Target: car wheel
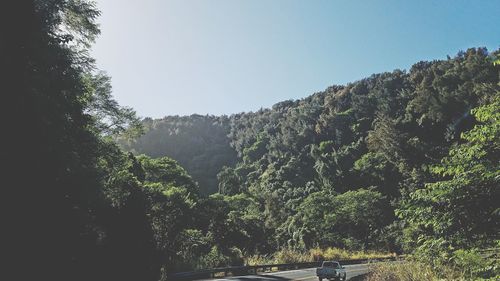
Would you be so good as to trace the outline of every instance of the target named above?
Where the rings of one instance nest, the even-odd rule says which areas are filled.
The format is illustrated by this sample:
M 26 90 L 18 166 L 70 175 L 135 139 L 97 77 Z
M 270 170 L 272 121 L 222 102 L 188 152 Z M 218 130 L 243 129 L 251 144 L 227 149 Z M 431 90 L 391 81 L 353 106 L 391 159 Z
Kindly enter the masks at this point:
M 324 279 L 320 277 L 319 276 L 319 281 L 322 281 Z

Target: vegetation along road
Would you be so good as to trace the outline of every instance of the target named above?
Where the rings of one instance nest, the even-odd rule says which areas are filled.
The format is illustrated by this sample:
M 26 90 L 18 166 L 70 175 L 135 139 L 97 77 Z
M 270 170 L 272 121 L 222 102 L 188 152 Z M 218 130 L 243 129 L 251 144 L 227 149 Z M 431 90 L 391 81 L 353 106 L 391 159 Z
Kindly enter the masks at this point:
M 306 269 L 302 269 L 260 274 L 261 275 L 251 275 L 243 276 L 227 277 L 219 279 L 208 279 L 206 280 L 219 281 L 225 280 L 238 281 L 254 281 L 252 280 L 261 281 L 285 281 L 289 280 L 300 281 L 310 281 L 317 280 L 316 273 L 316 268 L 308 268 Z M 347 275 L 347 280 L 358 280 L 354 277 L 359 277 L 369 272 L 369 264 L 357 264 L 355 265 L 344 265 Z

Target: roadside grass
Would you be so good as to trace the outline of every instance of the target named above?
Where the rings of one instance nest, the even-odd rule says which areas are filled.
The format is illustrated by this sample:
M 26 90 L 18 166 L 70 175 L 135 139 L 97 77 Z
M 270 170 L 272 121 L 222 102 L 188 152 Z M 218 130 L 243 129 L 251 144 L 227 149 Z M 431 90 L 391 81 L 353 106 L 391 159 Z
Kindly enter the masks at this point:
M 245 258 L 245 263 L 249 265 L 270 264 L 290 263 L 311 262 L 325 260 L 334 260 L 357 259 L 373 259 L 390 257 L 395 256 L 395 254 L 370 251 L 350 251 L 343 249 L 331 247 L 327 248 L 314 248 L 307 251 L 302 251 L 290 249 L 283 249 L 271 255 L 256 255 Z
M 425 255 L 409 255 L 404 262 L 375 263 L 370 265 L 371 272 L 366 276 L 365 281 L 405 281 L 428 280 L 432 281 L 437 280 L 455 280 L 459 281 L 463 280 L 472 281 L 500 281 L 500 269 L 499 248 L 477 249 L 462 249 L 456 250 L 449 256 L 437 256 L 433 258 Z
M 407 261 L 405 262 L 400 262 L 378 263 L 370 265 L 370 273 L 365 277 L 364 281 L 415 281 L 424 280 L 428 281 L 455 280 L 459 281 L 464 280 L 469 280 L 464 278 L 462 274 L 448 267 L 443 267 L 439 269 L 439 273 L 437 270 L 426 264 L 414 261 Z

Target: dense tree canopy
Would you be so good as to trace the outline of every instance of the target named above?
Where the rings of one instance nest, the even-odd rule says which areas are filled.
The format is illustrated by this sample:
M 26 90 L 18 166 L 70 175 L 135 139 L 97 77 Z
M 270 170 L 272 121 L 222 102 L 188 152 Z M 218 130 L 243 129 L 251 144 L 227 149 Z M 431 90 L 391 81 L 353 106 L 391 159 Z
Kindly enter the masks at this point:
M 483 247 L 495 240 L 491 234 L 499 231 L 495 216 L 498 212 L 498 177 L 494 171 L 498 170 L 498 152 L 489 146 L 494 145 L 496 135 L 487 136 L 493 129 L 479 122 L 487 122 L 484 111 L 494 112 L 499 89 L 499 66 L 494 64 L 496 53 L 489 53 L 483 48 L 473 48 L 445 60 L 417 63 L 408 71 L 397 70 L 372 76 L 344 86 L 334 86 L 301 100 L 281 102 L 268 109 L 222 117 L 224 126 L 214 134 L 225 147 L 234 149 L 237 159 L 232 167 L 226 163 L 218 166 L 219 192 L 226 195 L 245 194 L 254 199 L 264 216 L 264 231 L 269 234 L 263 242 L 275 249 L 283 247 L 305 248 L 333 245 L 355 249 L 384 249 L 394 251 L 424 249 L 416 241 L 430 241 L 439 237 L 454 247 L 474 247 L 472 241 L 483 241 L 476 246 Z M 158 122 L 163 128 L 153 128 L 146 136 L 138 139 L 132 146 L 135 151 L 149 151 L 181 159 L 193 152 L 172 152 L 169 147 L 177 143 L 164 128 L 175 127 L 177 117 L 167 117 L 160 120 L 144 120 L 145 124 Z M 214 124 L 209 124 L 199 130 L 189 130 L 178 127 L 176 133 L 192 140 L 207 138 L 205 134 Z M 200 116 L 184 117 L 185 122 L 195 122 Z M 440 175 L 452 179 L 440 182 Z M 204 150 L 203 157 L 211 158 Z

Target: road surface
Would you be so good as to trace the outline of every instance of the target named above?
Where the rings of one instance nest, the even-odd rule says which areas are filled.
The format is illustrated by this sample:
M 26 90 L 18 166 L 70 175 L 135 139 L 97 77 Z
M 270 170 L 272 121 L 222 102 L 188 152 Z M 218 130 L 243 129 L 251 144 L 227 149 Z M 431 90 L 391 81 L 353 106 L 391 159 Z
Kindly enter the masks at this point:
M 308 269 L 303 269 L 284 271 L 266 273 L 262 273 L 258 275 L 251 275 L 228 277 L 213 279 L 207 279 L 206 281 L 210 280 L 211 281 L 318 281 L 318 278 L 316 276 L 316 268 L 306 268 Z M 361 276 L 369 272 L 368 264 L 359 264 L 355 265 L 344 265 L 347 275 L 347 279 L 352 281 L 357 280 L 362 280 Z

